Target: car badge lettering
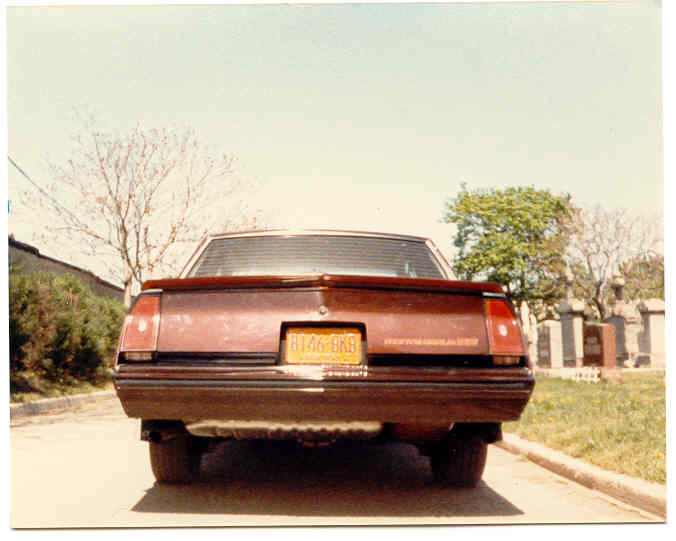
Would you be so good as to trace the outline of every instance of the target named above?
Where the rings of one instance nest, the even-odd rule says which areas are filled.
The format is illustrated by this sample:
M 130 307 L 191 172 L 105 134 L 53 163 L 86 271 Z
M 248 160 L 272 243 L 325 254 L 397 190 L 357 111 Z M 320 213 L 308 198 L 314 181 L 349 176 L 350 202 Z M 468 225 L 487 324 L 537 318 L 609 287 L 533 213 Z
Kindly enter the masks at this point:
M 420 337 L 402 338 L 396 337 L 398 338 L 389 338 L 385 339 L 385 345 L 397 345 L 420 346 L 452 346 L 475 347 L 479 345 L 479 339 L 475 337 L 442 338 L 424 338 Z

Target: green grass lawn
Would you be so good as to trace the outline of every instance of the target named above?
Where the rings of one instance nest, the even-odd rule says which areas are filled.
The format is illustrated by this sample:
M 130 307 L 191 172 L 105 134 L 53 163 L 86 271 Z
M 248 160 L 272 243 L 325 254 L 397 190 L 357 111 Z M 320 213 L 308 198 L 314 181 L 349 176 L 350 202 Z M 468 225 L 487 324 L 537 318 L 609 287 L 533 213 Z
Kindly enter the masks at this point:
M 547 377 L 538 377 L 532 398 L 519 421 L 503 424 L 503 430 L 530 441 L 537 442 L 605 469 L 659 483 L 666 483 L 666 438 L 665 377 L 663 372 L 625 373 L 623 383 L 617 384 L 606 381 L 595 383 L 586 383 Z

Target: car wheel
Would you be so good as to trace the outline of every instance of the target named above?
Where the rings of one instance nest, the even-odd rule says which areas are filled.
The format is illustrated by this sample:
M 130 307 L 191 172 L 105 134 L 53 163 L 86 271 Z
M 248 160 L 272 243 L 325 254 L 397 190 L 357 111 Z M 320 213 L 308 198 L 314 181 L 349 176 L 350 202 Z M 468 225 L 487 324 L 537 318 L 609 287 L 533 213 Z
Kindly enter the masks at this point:
M 175 437 L 161 442 L 149 442 L 149 448 L 151 467 L 157 481 L 161 483 L 189 483 L 198 472 L 201 455 L 200 447 L 196 445 L 188 435 Z
M 444 441 L 431 456 L 431 465 L 436 477 L 445 483 L 454 486 L 475 487 L 481 479 L 485 466 L 487 454 L 487 444 L 478 436 L 465 438 L 447 437 Z

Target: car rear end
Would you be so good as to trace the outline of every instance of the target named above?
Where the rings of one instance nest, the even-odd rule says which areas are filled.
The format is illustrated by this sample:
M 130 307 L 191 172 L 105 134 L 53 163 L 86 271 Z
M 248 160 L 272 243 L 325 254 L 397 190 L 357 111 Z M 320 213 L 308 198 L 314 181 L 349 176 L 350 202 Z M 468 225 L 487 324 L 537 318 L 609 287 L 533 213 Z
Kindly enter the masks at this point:
M 449 280 L 445 263 L 424 238 L 315 233 L 303 235 L 228 236 L 213 240 L 192 259 L 182 278 L 148 282 L 124 321 L 114 378 L 117 393 L 128 416 L 144 419 L 145 439 L 160 441 L 184 430 L 198 437 L 272 438 L 295 439 L 308 443 L 346 438 L 390 438 L 436 447 L 450 433 L 471 432 L 486 444 L 499 438 L 500 422 L 518 419 L 530 396 L 534 380 L 515 312 L 498 285 Z

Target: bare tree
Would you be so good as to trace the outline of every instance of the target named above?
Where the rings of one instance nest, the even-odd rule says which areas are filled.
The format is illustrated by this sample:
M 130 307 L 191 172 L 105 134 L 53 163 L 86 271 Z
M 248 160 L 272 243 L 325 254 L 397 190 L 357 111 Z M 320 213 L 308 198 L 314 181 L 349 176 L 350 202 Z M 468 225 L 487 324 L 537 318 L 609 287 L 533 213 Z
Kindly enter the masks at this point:
M 54 198 L 42 197 L 42 208 L 53 215 L 52 224 L 46 228 L 53 238 L 69 239 L 93 256 L 110 261 L 110 275 L 119 278 L 124 285 L 126 306 L 130 303 L 132 286 L 161 273 L 175 273 L 186 256 L 186 245 L 196 243 L 210 231 L 258 227 L 257 219 L 245 216 L 238 198 L 248 187 L 235 172 L 234 159 L 231 155 L 214 152 L 200 143 L 194 130 L 188 127 L 143 128 L 139 125 L 121 135 L 100 131 L 92 115 L 81 116 L 81 129 L 72 137 L 73 145 L 70 157 L 63 163 L 47 162 L 53 181 L 50 191 L 58 196 L 59 205 L 53 204 Z
M 571 267 L 578 270 L 576 284 L 578 294 L 584 297 L 602 320 L 609 316 L 609 312 L 606 296 L 613 274 L 619 271 L 622 264 L 629 260 L 657 255 L 663 248 L 662 217 L 659 213 L 649 218 L 625 209 L 613 209 L 609 210 L 597 205 L 592 207 L 583 207 L 576 212 L 574 232 L 569 243 L 569 255 Z

